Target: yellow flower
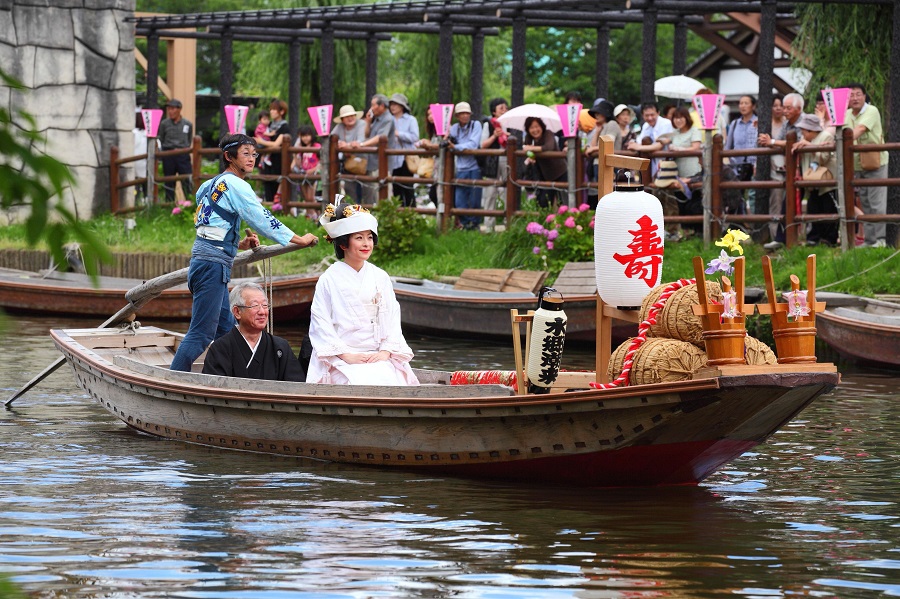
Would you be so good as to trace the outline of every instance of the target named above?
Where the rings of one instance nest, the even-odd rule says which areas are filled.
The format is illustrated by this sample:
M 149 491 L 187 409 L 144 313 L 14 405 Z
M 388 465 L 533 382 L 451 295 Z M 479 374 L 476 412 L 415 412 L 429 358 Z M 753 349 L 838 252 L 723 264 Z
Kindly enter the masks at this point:
M 743 255 L 743 249 L 739 242 L 749 239 L 749 235 L 738 229 L 729 229 L 720 241 L 716 241 L 714 245 L 727 248 L 730 251 L 736 251 L 741 255 Z

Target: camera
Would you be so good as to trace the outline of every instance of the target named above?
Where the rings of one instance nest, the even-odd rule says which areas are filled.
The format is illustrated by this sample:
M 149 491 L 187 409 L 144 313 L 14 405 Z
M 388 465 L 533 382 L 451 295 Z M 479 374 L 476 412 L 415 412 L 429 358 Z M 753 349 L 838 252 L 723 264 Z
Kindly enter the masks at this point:
M 448 139 L 450 143 L 457 144 L 458 142 L 457 138 L 454 136 L 449 136 Z

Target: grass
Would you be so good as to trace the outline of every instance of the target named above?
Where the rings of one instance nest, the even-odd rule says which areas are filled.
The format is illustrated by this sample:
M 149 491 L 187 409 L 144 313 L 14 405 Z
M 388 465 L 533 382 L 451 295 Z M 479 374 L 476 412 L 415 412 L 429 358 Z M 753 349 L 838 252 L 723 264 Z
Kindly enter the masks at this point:
M 456 230 L 438 236 L 433 228 L 415 243 L 410 254 L 388 261 L 379 261 L 377 248 L 372 260 L 393 275 L 417 278 L 435 278 L 441 276 L 458 276 L 465 268 L 515 268 L 528 267 L 532 243 L 526 239 L 523 220 L 513 224 L 508 231 L 487 235 L 474 232 Z M 771 254 L 776 289 L 790 289 L 790 275 L 796 273 L 805 289 L 806 257 L 811 253 L 816 253 L 818 288 L 866 296 L 900 293 L 900 274 L 898 251 L 892 248 L 865 248 L 843 253 L 837 248 L 819 247 L 796 247 Z M 157 207 L 133 214 L 137 227 L 126 233 L 123 217 L 105 214 L 90 221 L 90 225 L 101 241 L 115 252 L 189 253 L 194 237 L 191 214 L 172 215 L 171 208 Z M 333 253 L 331 245 L 324 242 L 324 233 L 318 225 L 304 217 L 279 216 L 285 224 L 299 234 L 314 232 L 323 239 L 318 246 L 284 255 L 272 261 L 275 274 L 290 274 L 308 271 Z M 718 254 L 720 248 L 714 246 L 704 249 L 700 239 L 690 238 L 682 241 L 666 243 L 662 281 L 693 277 L 692 258 L 698 254 L 707 262 Z M 744 243 L 747 286 L 764 286 L 760 258 L 766 253 L 760 245 Z M 26 248 L 24 225 L 0 226 L 0 248 Z M 550 268 L 552 281 L 558 273 L 552 267 L 565 261 L 553 261 Z

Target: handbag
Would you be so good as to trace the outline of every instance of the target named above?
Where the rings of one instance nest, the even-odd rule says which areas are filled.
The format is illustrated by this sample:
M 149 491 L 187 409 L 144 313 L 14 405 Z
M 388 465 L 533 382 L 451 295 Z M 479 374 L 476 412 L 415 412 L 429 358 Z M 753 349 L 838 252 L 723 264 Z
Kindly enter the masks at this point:
M 881 167 L 880 160 L 880 151 L 868 151 L 866 152 L 859 152 L 860 164 L 863 171 L 873 171 L 877 170 Z
M 355 155 L 345 156 L 343 163 L 344 171 L 350 174 L 361 175 L 365 175 L 367 172 L 367 159 Z
M 814 169 L 811 167 L 807 168 L 803 173 L 802 178 L 807 181 L 813 181 L 834 180 L 834 175 L 829 169 L 823 166 L 818 166 Z
M 420 177 L 425 178 L 429 178 L 433 177 L 435 160 L 434 157 L 420 157 L 417 171 L 414 173 Z
M 414 175 L 418 173 L 419 166 L 420 162 L 420 157 L 417 155 L 405 155 L 405 163 L 407 168 L 412 175 Z

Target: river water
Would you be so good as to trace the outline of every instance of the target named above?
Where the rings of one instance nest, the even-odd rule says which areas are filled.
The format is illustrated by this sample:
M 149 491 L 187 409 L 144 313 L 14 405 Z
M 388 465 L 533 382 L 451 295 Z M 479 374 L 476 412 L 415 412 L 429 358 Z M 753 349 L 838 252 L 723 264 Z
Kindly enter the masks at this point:
M 606 490 L 574 490 L 440 478 L 206 448 L 150 438 L 131 431 L 80 392 L 67 365 L 0 414 L 0 571 L 32 597 L 48 598 L 349 599 L 384 597 L 540 598 L 747 597 L 900 597 L 900 394 L 897 375 L 843 368 L 843 383 L 765 443 L 696 487 Z M 46 334 L 50 327 L 90 326 L 86 322 L 20 318 L 9 323 L 0 345 L 0 380 L 4 399 L 59 355 Z M 513 353 L 504 345 L 411 337 L 418 365 L 444 368 L 511 367 Z M 564 366 L 590 365 L 593 358 L 581 350 L 565 354 Z

